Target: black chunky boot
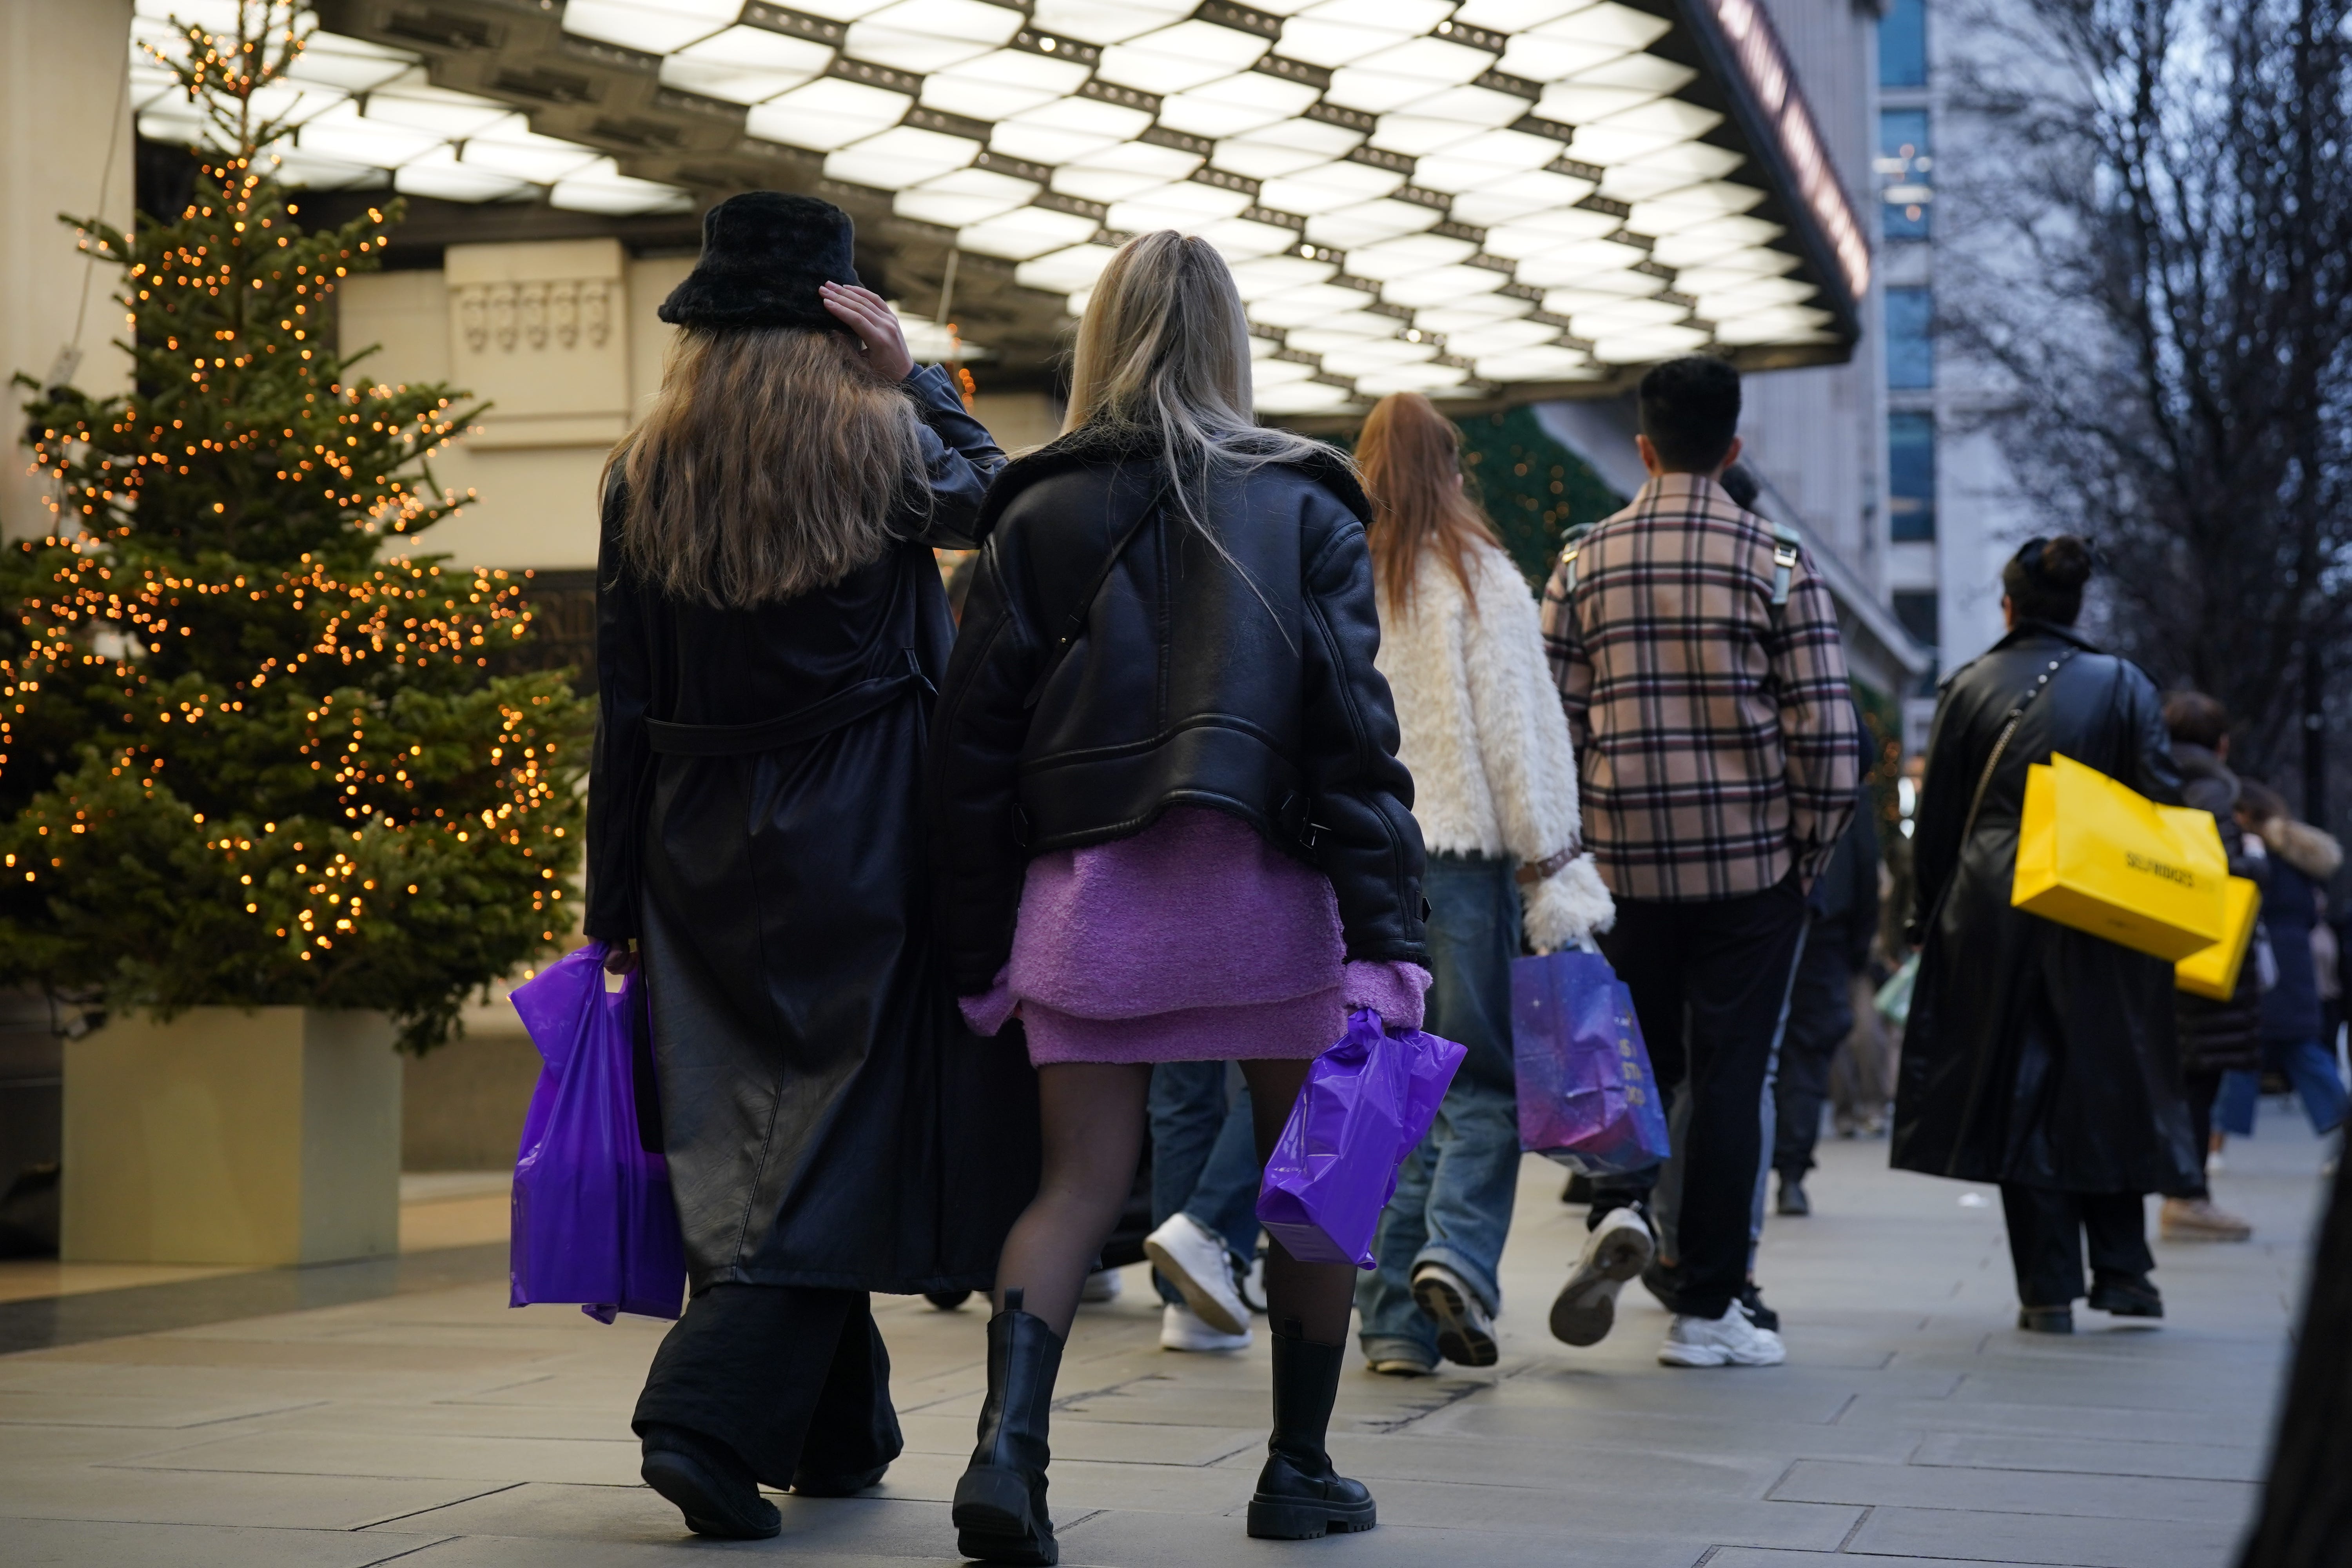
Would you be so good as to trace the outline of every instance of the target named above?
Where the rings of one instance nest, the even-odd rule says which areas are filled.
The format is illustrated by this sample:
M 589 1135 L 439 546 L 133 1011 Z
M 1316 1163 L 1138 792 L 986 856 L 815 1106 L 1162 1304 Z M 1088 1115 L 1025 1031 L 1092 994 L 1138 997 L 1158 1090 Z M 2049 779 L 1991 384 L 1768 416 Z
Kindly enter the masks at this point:
M 1376 1523 L 1376 1505 L 1364 1485 L 1337 1474 L 1326 1451 L 1326 1437 L 1344 1356 L 1344 1347 L 1308 1341 L 1300 1335 L 1298 1322 L 1292 1319 L 1272 1336 L 1274 1426 L 1266 1460 L 1247 1511 L 1247 1533 L 1254 1538 L 1297 1540 L 1370 1530 Z
M 951 1518 L 959 1532 L 958 1548 L 964 1557 L 988 1563 L 1048 1568 L 1058 1562 L 1058 1549 L 1046 1507 L 1047 1429 L 1053 1390 L 1065 1342 L 1041 1319 L 1023 1310 L 1023 1290 L 1007 1289 L 1004 1308 L 988 1324 L 988 1392 L 980 1420 L 978 1443 L 970 1466 L 955 1489 Z
M 781 1532 L 781 1511 L 761 1495 L 749 1466 L 725 1444 L 683 1427 L 648 1424 L 642 1435 L 642 1478 L 652 1489 L 679 1508 L 688 1527 L 698 1533 L 722 1539 L 751 1540 L 772 1538 Z

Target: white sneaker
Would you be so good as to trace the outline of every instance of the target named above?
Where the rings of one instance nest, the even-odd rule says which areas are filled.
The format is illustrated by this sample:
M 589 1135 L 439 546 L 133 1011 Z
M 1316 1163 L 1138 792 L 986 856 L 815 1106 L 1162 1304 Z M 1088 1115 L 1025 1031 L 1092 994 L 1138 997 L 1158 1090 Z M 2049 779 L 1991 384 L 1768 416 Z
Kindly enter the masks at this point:
M 1123 1284 L 1120 1271 L 1115 1268 L 1105 1268 L 1089 1274 L 1082 1286 L 1080 1301 L 1089 1303 L 1104 1303 L 1117 1300 L 1122 1293 Z
M 1740 1303 L 1734 1300 L 1717 1320 L 1676 1314 L 1658 1354 L 1662 1364 L 1682 1367 L 1709 1367 L 1727 1365 L 1779 1365 L 1786 1360 L 1785 1345 L 1777 1332 L 1757 1327 Z
M 1232 1262 L 1224 1242 L 1186 1214 L 1179 1213 L 1143 1239 L 1144 1251 L 1162 1276 L 1182 1294 L 1192 1312 L 1220 1334 L 1247 1336 L 1251 1314 L 1234 1285 Z
M 1162 1350 L 1180 1352 L 1223 1352 L 1245 1350 L 1253 1343 L 1253 1335 L 1246 1329 L 1238 1334 L 1223 1332 L 1202 1321 L 1181 1303 L 1170 1303 L 1164 1307 L 1160 1342 Z
M 1654 1257 L 1654 1240 L 1638 1210 L 1629 1206 L 1611 1210 L 1591 1234 L 1577 1266 L 1552 1305 L 1549 1324 L 1555 1338 L 1572 1346 L 1590 1346 L 1604 1339 L 1612 1328 L 1616 1299 L 1625 1283 L 1639 1276 Z

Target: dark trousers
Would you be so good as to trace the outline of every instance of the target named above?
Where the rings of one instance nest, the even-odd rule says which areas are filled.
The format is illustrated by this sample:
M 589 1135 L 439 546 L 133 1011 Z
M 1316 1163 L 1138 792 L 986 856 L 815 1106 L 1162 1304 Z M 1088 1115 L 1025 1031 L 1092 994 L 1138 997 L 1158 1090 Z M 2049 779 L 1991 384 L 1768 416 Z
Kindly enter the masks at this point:
M 1685 1313 L 1718 1318 L 1747 1282 L 1752 1207 L 1761 1168 L 1763 1093 L 1806 915 L 1802 894 L 1793 875 L 1772 889 L 1718 900 L 1670 901 L 1620 899 L 1614 930 L 1601 939 L 1602 952 L 1630 991 L 1662 1092 L 1670 1102 L 1689 1096 L 1675 1246 L 1685 1284 L 1678 1293 Z M 1635 1176 L 1596 1180 L 1593 1215 L 1646 1197 L 1658 1174 L 1654 1169 Z
M 2084 1295 L 2084 1253 L 2086 1239 L 2093 1275 L 2145 1276 L 2155 1265 L 2146 1239 L 2142 1194 L 2072 1193 L 2003 1184 L 2000 1190 L 2021 1304 L 2029 1307 L 2064 1307 Z
M 2197 1164 L 2195 1186 L 2184 1192 L 2168 1195 L 2199 1198 L 2210 1197 L 2210 1187 L 2206 1180 L 2215 1106 L 2225 1076 L 2220 1069 L 2184 1071 L 2181 1083 L 2189 1118 Z
M 1784 1178 L 1801 1178 L 1811 1170 L 1823 1108 L 1828 1099 L 1832 1064 L 1853 1028 L 1852 973 L 1848 967 L 1843 930 L 1826 925 L 1814 929 L 1798 964 L 1779 1062 L 1775 1090 L 1776 1121 L 1772 1166 Z
M 761 1484 L 782 1490 L 799 1475 L 814 1479 L 858 1477 L 890 1464 L 904 1446 L 887 1389 L 888 1357 L 864 1291 L 724 1283 L 697 1295 L 658 1349 L 632 1421 L 639 1435 L 654 1424 L 683 1427 L 733 1448 Z

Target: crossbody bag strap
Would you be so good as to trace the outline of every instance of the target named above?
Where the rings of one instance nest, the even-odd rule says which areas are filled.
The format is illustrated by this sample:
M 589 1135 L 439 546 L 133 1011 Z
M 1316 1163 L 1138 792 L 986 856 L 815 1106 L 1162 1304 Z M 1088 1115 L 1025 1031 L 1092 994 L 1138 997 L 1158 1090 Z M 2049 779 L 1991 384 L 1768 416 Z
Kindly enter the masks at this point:
M 2070 646 L 2038 676 L 2035 684 L 2021 695 L 2011 710 L 1977 782 L 1958 842 L 1964 854 L 1995 771 L 2027 710 L 2047 688 L 2052 677 L 2081 650 Z M 1932 928 L 1958 878 L 1958 858 L 1956 855 L 1953 875 L 1948 878 L 1922 930 Z
M 1024 698 L 1024 709 L 1034 708 L 1087 624 L 1094 603 L 1129 546 L 1163 510 L 1164 490 L 1154 494 L 1135 521 L 1117 538 L 1083 593 L 1078 596 L 1057 637 L 1046 655 L 1046 661 Z

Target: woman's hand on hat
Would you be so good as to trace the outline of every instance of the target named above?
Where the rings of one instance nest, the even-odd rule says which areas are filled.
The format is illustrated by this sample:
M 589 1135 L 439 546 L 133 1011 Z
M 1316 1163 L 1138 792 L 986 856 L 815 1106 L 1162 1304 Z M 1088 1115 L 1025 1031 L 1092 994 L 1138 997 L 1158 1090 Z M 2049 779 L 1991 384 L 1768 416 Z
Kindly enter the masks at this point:
M 827 310 L 858 336 L 875 370 L 895 382 L 912 374 L 914 363 L 899 323 L 889 305 L 874 292 L 857 285 L 843 285 L 828 281 L 821 286 L 820 298 Z

